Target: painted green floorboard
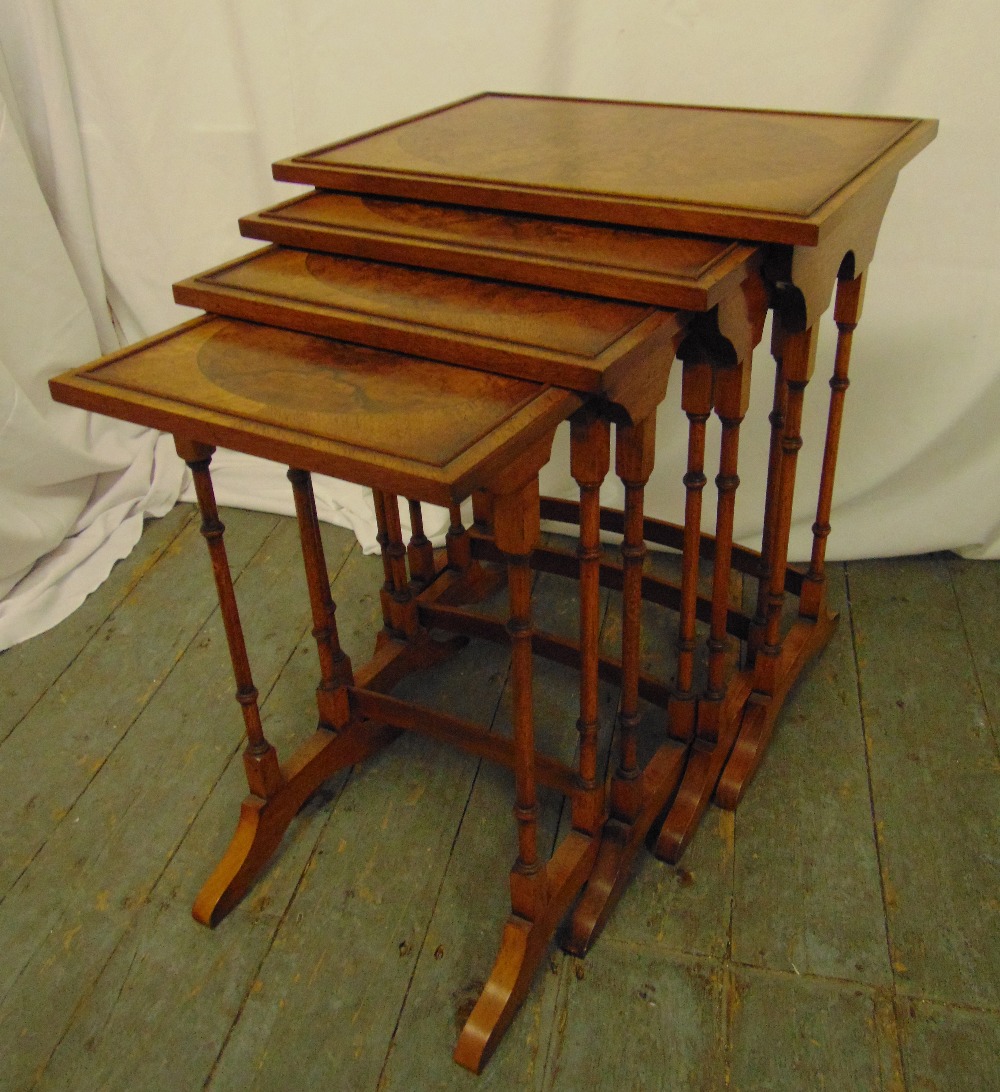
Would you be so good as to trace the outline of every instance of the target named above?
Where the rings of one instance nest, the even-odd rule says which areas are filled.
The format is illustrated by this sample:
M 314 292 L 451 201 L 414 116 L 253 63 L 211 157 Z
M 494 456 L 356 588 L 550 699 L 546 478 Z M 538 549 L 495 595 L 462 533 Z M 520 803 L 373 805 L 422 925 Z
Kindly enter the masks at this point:
M 1000 1014 L 938 1005 L 931 1002 L 902 1000 L 898 1004 L 904 1064 L 908 1087 L 914 1092 L 991 1092 L 1000 1086 Z
M 767 758 L 736 813 L 736 847 L 732 947 L 733 959 L 774 969 L 888 986 L 891 980 L 877 852 L 872 823 L 863 734 L 855 674 L 852 636 L 844 590 L 843 566 L 830 566 L 830 608 L 841 613 L 841 620 L 823 656 L 808 667 L 787 701 Z
M 989 719 L 996 747 L 998 760 L 1000 760 L 1000 641 L 997 636 L 1000 623 L 1000 565 L 950 558 L 948 562 L 965 631 L 969 652 Z
M 6 894 L 118 745 L 141 710 L 167 678 L 213 610 L 214 586 L 197 523 L 189 521 L 162 559 L 110 615 L 80 653 L 0 746 L 0 777 L 5 786 L 6 806 L 0 814 L 0 897 Z M 235 512 L 227 514 L 234 526 L 231 565 L 237 574 L 277 523 L 275 517 Z
M 194 506 L 176 505 L 164 518 L 147 521 L 140 539 L 126 563 L 116 562 L 107 579 L 72 614 L 53 630 L 5 650 L 0 656 L 0 741 L 2 741 L 72 662 L 110 614 L 151 567 L 155 565 L 179 534 L 194 517 Z
M 572 960 L 560 1022 L 562 1032 L 550 1053 L 544 1085 L 546 1092 L 573 1092 L 584 1088 L 596 1092 L 663 1092 L 723 1088 L 724 998 L 721 975 L 715 963 L 686 960 L 613 943 L 597 943 L 583 961 Z
M 889 1091 L 899 1085 L 894 1026 L 885 1019 L 884 1004 L 877 992 L 865 987 L 803 976 L 787 975 L 732 966 L 727 973 L 729 1064 L 725 1086 L 735 1092 L 799 1092 L 806 1089 Z
M 995 744 L 968 649 L 966 635 L 946 559 L 932 557 L 852 564 L 849 579 L 861 691 L 893 968 L 899 992 L 960 1004 L 1000 1007 L 1000 906 L 996 896 L 1000 874 L 1000 791 Z

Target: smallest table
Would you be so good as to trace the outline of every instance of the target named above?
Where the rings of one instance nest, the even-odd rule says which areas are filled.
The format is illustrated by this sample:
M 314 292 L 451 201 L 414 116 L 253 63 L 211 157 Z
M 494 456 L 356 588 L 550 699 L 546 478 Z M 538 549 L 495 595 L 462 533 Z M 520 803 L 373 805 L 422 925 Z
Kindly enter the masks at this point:
M 583 404 L 578 395 L 547 385 L 240 321 L 208 317 L 194 321 L 50 382 L 56 400 L 174 433 L 177 449 L 193 472 L 247 734 L 244 762 L 250 790 L 232 844 L 194 904 L 195 918 L 212 924 L 244 893 L 309 795 L 337 770 L 375 753 L 404 729 L 415 729 L 514 768 L 518 855 L 510 875 L 511 910 L 493 973 L 460 1038 L 455 1058 L 468 1068 L 479 1070 L 516 1013 L 557 926 L 589 878 L 601 836 L 572 830 L 547 862 L 537 849 L 536 779 L 576 799 L 580 772 L 535 752 L 532 700 L 531 554 L 539 535 L 538 471 L 549 459 L 555 428 Z M 514 712 L 513 739 L 495 737 L 485 728 L 387 695 L 403 673 L 447 657 L 462 641 L 436 642 L 421 625 L 407 570 L 395 495 L 448 506 L 459 503 L 475 489 L 489 494 L 496 543 L 507 561 Z M 320 668 L 317 729 L 284 764 L 264 733 L 208 467 L 216 444 L 285 463 L 294 493 Z M 356 671 L 340 646 L 311 483 L 314 470 L 374 488 L 385 540 L 384 626 L 371 663 Z M 449 566 L 434 582 L 435 594 L 475 595 L 482 579 L 463 544 L 449 541 Z

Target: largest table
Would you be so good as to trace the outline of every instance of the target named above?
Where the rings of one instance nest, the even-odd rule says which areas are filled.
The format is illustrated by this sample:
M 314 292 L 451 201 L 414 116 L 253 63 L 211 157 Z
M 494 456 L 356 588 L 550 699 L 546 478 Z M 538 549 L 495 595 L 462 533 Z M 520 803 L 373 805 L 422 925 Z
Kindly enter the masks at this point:
M 735 807 L 761 761 L 782 702 L 806 662 L 828 640 L 835 617 L 826 610 L 824 565 L 852 338 L 861 313 L 865 278 L 899 170 L 936 136 L 936 121 L 526 96 L 486 93 L 275 164 L 275 178 L 312 184 L 341 194 L 296 201 L 243 223 L 248 234 L 299 245 L 318 245 L 379 258 L 640 300 L 710 314 L 730 344 L 730 365 L 707 376 L 702 358 L 685 365 L 683 404 L 689 423 L 678 671 L 670 701 L 670 731 L 691 746 L 684 781 L 656 844 L 659 855 L 674 861 L 681 855 L 711 794 L 725 807 Z M 664 232 L 759 246 L 760 266 L 774 313 L 771 350 L 776 362 L 764 525 L 759 562 L 737 551 L 736 564 L 758 576 L 757 609 L 748 630 L 745 668 L 725 683 L 722 673 L 719 591 L 728 577 L 739 424 L 745 409 L 753 338 L 731 329 L 733 308 L 744 312 L 745 279 L 717 277 L 714 293 L 698 293 L 693 271 L 688 282 L 649 283 Z M 838 336 L 810 565 L 802 574 L 786 565 L 804 396 L 815 365 L 818 322 L 833 300 Z M 714 558 L 716 623 L 708 640 L 709 677 L 702 695 L 694 694 L 692 665 L 699 554 Z M 714 407 L 722 422 L 716 535 L 725 549 L 700 534 L 705 422 Z M 619 228 L 618 241 L 588 264 L 573 236 L 595 222 Z M 782 633 L 785 591 L 799 595 L 798 620 Z M 678 541 L 646 521 L 654 538 Z

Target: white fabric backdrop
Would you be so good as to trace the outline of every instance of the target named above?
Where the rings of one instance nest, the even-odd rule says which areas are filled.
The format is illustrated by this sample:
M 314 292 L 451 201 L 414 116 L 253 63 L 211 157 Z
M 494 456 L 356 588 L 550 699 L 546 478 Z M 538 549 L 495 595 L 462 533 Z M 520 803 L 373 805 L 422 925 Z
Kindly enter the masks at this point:
M 1000 203 L 997 196 L 1000 9 L 993 0 L 972 0 L 961 7 L 911 0 L 805 0 L 782 6 L 755 0 L 432 0 L 359 5 L 338 0 L 183 0 L 153 7 L 120 0 L 7 0 L 0 14 L 0 44 L 11 74 L 0 94 L 22 118 L 20 141 L 8 113 L 0 134 L 6 284 L 0 297 L 3 509 L 0 515 L 0 594 L 0 648 L 53 622 L 81 597 L 79 589 L 64 602 L 47 553 L 85 521 L 95 484 L 103 497 L 113 467 L 132 466 L 131 514 L 161 509 L 181 486 L 177 465 L 143 432 L 91 421 L 47 404 L 43 379 L 115 345 L 106 299 L 127 341 L 152 333 L 191 315 L 172 303 L 170 283 L 253 247 L 238 235 L 236 217 L 296 192 L 270 180 L 270 161 L 484 89 L 684 102 L 940 117 L 940 138 L 904 170 L 885 221 L 858 333 L 828 556 L 855 557 L 954 548 L 973 556 L 1000 556 L 1000 500 L 991 487 L 1000 455 L 1000 371 L 996 351 Z M 770 380 L 762 355 L 742 446 L 737 535 L 754 545 L 762 505 Z M 685 437 L 674 388 L 661 415 L 657 470 L 648 495 L 654 515 L 680 516 Z M 288 488 L 279 469 L 219 456 L 216 484 L 224 501 L 289 510 Z M 806 556 L 827 392 L 819 370 L 809 400 L 791 554 Z M 370 545 L 374 528 L 363 490 L 325 481 L 319 487 L 322 516 L 352 527 Z M 565 458 L 557 455 L 547 472 L 546 488 L 571 496 Z M 123 550 L 121 534 L 81 583 L 93 585 Z M 47 586 L 45 611 L 22 593 Z M 36 557 L 43 558 L 26 580 L 16 581 Z M 110 456 L 97 436 L 115 437 Z

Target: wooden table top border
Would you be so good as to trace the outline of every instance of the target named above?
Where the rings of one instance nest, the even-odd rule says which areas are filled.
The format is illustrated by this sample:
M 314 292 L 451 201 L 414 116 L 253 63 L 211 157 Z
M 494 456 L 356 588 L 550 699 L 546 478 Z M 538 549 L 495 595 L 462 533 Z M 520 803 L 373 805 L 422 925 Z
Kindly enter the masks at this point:
M 518 450 L 541 438 L 583 404 L 583 397 L 550 384 L 536 384 L 537 390 L 512 409 L 501 422 L 463 448 L 445 465 L 437 466 L 254 420 L 240 415 L 108 383 L 91 374 L 99 369 L 209 322 L 254 326 L 250 323 L 204 315 L 49 379 L 49 389 L 56 401 L 214 446 L 257 456 L 286 465 L 444 506 L 464 500 L 477 487 L 486 486 Z M 435 361 L 447 369 L 459 366 Z
M 388 201 L 432 207 L 459 207 L 475 213 L 503 214 L 504 210 L 486 209 L 481 206 L 453 206 L 421 200 L 320 188 L 246 215 L 238 219 L 242 236 L 308 249 L 462 273 L 465 268 L 448 259 L 448 255 L 462 255 L 489 263 L 482 275 L 566 291 L 598 295 L 580 280 L 566 280 L 554 286 L 544 278 L 556 270 L 567 276 L 607 278 L 610 291 L 604 296 L 673 309 L 708 311 L 731 288 L 731 280 L 760 261 L 760 245 L 721 237 L 722 250 L 692 272 L 664 274 L 624 263 L 600 262 L 547 254 L 534 250 L 441 237 L 428 230 L 380 230 L 285 214 L 288 210 L 327 194 L 359 198 L 374 197 Z M 541 222 L 626 231 L 644 230 L 681 238 L 706 238 L 688 233 L 621 225 L 605 225 L 576 218 L 520 213 Z M 537 278 L 518 280 L 517 270 L 538 267 Z M 380 248 L 376 253 L 364 250 L 366 240 Z M 428 266 L 428 259 L 442 261 L 441 265 Z
M 619 379 L 622 369 L 648 341 L 651 352 L 657 350 L 687 325 L 688 316 L 676 310 L 638 303 L 632 305 L 647 311 L 595 356 L 584 356 L 472 334 L 450 334 L 448 328 L 378 316 L 364 322 L 367 312 L 305 302 L 293 296 L 286 297 L 213 283 L 210 278 L 280 248 L 271 245 L 174 284 L 176 302 L 235 318 L 322 337 L 366 344 L 374 348 L 479 371 L 488 371 L 536 383 L 544 382 L 582 393 L 604 393 Z M 539 366 L 547 370 L 543 380 L 538 375 Z
M 848 202 L 873 178 L 889 169 L 899 170 L 933 140 L 938 130 L 937 120 L 874 115 L 859 115 L 559 96 L 530 95 L 490 91 L 479 93 L 278 161 L 272 165 L 275 180 L 310 184 L 323 188 L 541 214 L 663 230 L 713 235 L 750 241 L 815 246 L 839 218 Z M 622 195 L 614 193 L 495 181 L 449 175 L 371 167 L 314 163 L 315 157 L 486 97 L 706 111 L 711 112 L 910 123 L 905 131 L 806 215 L 740 206 Z

